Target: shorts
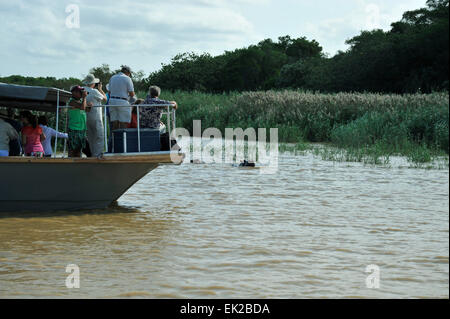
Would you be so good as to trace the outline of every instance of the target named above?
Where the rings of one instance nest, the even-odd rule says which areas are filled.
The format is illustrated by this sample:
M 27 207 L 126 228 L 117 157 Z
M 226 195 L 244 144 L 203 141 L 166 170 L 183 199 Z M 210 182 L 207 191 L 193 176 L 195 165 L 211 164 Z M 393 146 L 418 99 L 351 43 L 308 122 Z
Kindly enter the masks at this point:
M 112 107 L 108 107 L 110 114 L 110 121 L 115 122 L 113 121 L 118 121 L 124 123 L 130 123 L 131 121 L 131 107 Z M 131 105 L 127 101 L 118 99 L 110 99 L 109 104 L 112 105 L 122 105 L 127 106 Z
M 69 129 L 68 132 L 68 147 L 69 151 L 80 151 L 86 147 L 86 130 L 73 130 Z

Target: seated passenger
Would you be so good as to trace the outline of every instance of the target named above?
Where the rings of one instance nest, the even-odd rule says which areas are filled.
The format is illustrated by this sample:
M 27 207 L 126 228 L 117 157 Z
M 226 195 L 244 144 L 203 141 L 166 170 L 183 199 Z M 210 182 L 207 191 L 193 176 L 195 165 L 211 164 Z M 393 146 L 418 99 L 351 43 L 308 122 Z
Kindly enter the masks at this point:
M 2 110 L 0 110 L 0 157 L 9 156 L 10 146 L 9 146 L 11 141 L 20 139 L 19 138 L 19 136 L 17 132 L 10 124 L 3 120 L 2 116 L 7 116 L 7 113 Z
M 137 99 L 133 104 L 131 116 L 131 121 L 128 126 L 128 128 L 137 128 L 137 108 L 135 105 L 143 104 L 144 100 L 145 99 Z
M 26 156 L 43 157 L 44 155 L 44 150 L 41 142 L 43 142 L 46 138 L 41 127 L 38 124 L 38 118 L 28 111 L 25 111 L 20 113 L 22 124 L 23 122 L 22 135 L 22 144 L 24 147 L 24 152 Z
M 164 110 L 162 108 L 142 107 L 141 106 L 139 115 L 140 117 L 140 128 L 150 128 L 161 129 L 161 115 Z M 175 109 L 178 107 L 176 102 L 172 101 L 160 100 L 159 97 L 161 90 L 158 86 L 151 86 L 149 89 L 149 93 L 146 98 L 143 104 L 172 104 Z
M 66 139 L 68 138 L 68 134 L 64 133 L 57 132 L 57 131 L 50 127 L 48 127 L 48 120 L 46 116 L 39 116 L 38 120 L 38 124 L 42 127 L 43 133 L 46 137 L 46 138 L 42 143 L 44 151 L 44 156 L 47 157 L 51 157 L 53 152 L 52 147 L 52 137 L 56 137 Z
M 15 113 L 13 109 L 9 108 L 7 110 L 7 116 L 5 117 L 6 113 L 3 114 L 5 115 L 0 115 L 5 122 L 9 124 L 15 129 L 19 135 L 22 129 L 22 124 L 18 121 L 14 119 L 14 115 Z M 19 138 L 14 140 L 11 140 L 9 144 L 9 156 L 21 156 L 22 152 L 22 148 L 20 139 L 20 135 Z

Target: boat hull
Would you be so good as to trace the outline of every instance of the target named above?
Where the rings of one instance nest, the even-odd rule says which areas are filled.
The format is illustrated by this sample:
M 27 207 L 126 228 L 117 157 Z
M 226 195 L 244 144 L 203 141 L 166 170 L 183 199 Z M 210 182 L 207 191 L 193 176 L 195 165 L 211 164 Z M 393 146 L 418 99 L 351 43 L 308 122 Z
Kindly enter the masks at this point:
M 27 159 L 21 158 L 16 160 L 10 159 L 0 160 L 0 212 L 37 211 L 66 211 L 96 209 L 105 208 L 127 191 L 130 187 L 155 168 L 161 163 L 171 161 L 160 156 L 132 158 L 127 157 L 107 158 L 101 160 L 85 159 L 74 160 L 68 159 Z

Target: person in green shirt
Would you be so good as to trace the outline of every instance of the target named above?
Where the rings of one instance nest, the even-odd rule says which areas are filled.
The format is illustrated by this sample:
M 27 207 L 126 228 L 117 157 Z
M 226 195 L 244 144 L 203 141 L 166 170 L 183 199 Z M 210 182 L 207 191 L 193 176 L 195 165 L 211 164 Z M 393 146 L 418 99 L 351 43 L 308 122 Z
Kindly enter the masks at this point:
M 93 106 L 86 102 L 87 93 L 83 87 L 77 85 L 71 88 L 72 97 L 68 100 L 67 105 L 72 107 L 68 111 L 69 118 L 68 127 L 68 157 L 82 157 L 82 149 L 86 147 L 86 108 L 91 106 Z

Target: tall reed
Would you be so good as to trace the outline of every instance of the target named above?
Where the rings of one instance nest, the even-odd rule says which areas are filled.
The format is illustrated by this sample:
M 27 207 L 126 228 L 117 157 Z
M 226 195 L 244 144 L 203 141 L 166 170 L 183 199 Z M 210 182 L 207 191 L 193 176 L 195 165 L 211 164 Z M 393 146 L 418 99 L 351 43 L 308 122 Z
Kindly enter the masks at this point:
M 319 142 L 330 142 L 337 146 L 348 148 L 362 148 L 376 145 L 386 153 L 393 154 L 407 154 L 417 146 L 449 154 L 449 92 L 426 94 L 410 94 L 404 95 L 386 94 L 352 93 L 327 94 L 290 90 L 280 91 L 251 92 L 224 94 L 212 94 L 196 92 L 163 92 L 161 98 L 169 100 L 176 100 L 180 106 L 177 112 L 177 125 L 186 128 L 192 132 L 192 120 L 202 120 L 202 128 L 215 127 L 223 131 L 227 127 L 266 127 L 278 127 L 280 142 L 291 142 L 296 143 L 300 141 Z

